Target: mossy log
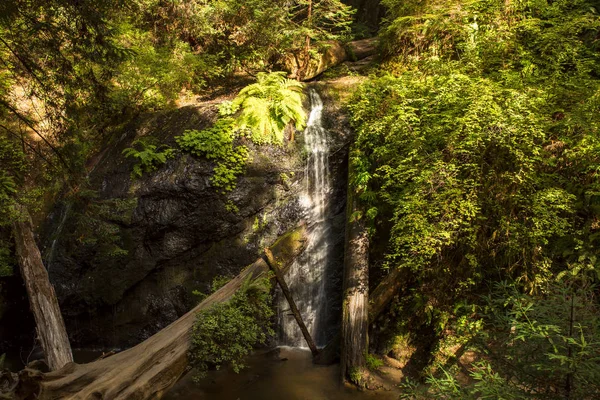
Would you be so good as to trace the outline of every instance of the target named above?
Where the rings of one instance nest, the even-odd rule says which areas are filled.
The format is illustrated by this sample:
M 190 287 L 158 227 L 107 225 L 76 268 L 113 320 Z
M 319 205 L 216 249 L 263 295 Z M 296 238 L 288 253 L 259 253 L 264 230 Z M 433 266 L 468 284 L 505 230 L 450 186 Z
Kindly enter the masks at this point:
M 288 55 L 284 61 L 285 68 L 289 72 L 291 78 L 299 79 L 303 81 L 307 81 L 314 78 L 327 70 L 348 60 L 354 61 L 363 59 L 376 53 L 377 45 L 377 38 L 370 38 L 357 41 L 351 42 L 344 46 L 339 42 L 333 41 L 328 42 L 320 51 L 315 54 L 305 53 Z M 309 57 L 308 62 L 305 57 Z
M 20 373 L 21 384 L 16 394 L 16 399 L 39 399 L 44 400 L 67 399 L 141 400 L 161 398 L 180 378 L 186 372 L 188 364 L 187 355 L 190 343 L 190 332 L 198 313 L 216 304 L 230 300 L 246 279 L 259 279 L 269 273 L 269 267 L 263 259 L 259 258 L 224 286 L 206 299 L 189 312 L 145 341 L 132 348 L 103 359 L 87 364 L 70 363 L 58 371 L 47 373 L 26 369 Z M 282 237 L 271 246 L 274 258 L 283 269 L 288 268 L 294 258 L 305 249 L 306 237 L 305 227 L 299 227 Z
M 13 230 L 17 255 L 21 273 L 27 292 L 31 309 L 36 323 L 37 337 L 43 350 L 48 367 L 52 370 L 56 370 L 73 361 L 72 353 L 65 326 L 54 289 L 50 282 L 46 268 L 43 264 L 40 252 L 34 238 L 32 222 L 28 212 L 23 208 L 22 211 L 26 219 L 13 223 Z

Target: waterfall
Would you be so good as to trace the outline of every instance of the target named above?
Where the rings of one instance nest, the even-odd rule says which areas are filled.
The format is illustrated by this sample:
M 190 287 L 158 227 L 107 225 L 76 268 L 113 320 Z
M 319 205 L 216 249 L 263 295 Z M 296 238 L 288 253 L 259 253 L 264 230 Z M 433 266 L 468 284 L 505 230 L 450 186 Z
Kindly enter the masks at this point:
M 322 119 L 323 103 L 317 92 L 311 89 L 309 93 L 311 110 L 304 136 L 305 148 L 308 156 L 305 172 L 306 186 L 301 194 L 300 201 L 308 227 L 309 236 L 306 250 L 292 265 L 286 276 L 287 283 L 307 327 L 318 347 L 326 345 L 326 328 L 324 324 L 327 319 L 328 301 L 325 291 L 327 270 L 331 247 L 331 228 L 327 213 L 327 202 L 331 188 L 329 169 L 329 147 L 328 132 L 323 128 Z M 305 341 L 284 297 L 279 295 L 278 301 L 280 333 L 280 344 L 297 347 L 306 347 Z
M 57 243 L 62 232 L 64 225 L 66 221 L 71 207 L 71 203 L 67 203 L 64 208 L 61 214 L 60 221 L 56 230 L 53 235 L 53 238 L 50 249 L 46 257 L 45 262 L 47 270 L 50 271 L 51 266 L 54 260 L 54 255 Z

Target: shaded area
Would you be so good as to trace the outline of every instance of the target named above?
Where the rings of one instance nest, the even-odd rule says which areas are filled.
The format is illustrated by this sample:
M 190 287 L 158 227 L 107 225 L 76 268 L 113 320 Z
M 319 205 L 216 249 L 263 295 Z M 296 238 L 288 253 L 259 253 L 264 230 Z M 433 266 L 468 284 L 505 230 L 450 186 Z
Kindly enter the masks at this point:
M 168 392 L 163 399 L 168 400 L 195 400 L 199 399 L 232 400 L 358 400 L 368 399 L 394 400 L 398 398 L 399 392 L 393 391 L 357 391 L 356 389 L 339 385 L 339 365 L 329 366 L 320 366 L 312 364 L 310 351 L 292 348 L 285 347 L 269 351 L 258 352 L 249 358 L 247 362 L 249 368 L 244 370 L 237 374 L 228 369 L 209 372 L 208 376 L 199 384 L 194 384 L 191 379 L 191 374 L 185 377 Z

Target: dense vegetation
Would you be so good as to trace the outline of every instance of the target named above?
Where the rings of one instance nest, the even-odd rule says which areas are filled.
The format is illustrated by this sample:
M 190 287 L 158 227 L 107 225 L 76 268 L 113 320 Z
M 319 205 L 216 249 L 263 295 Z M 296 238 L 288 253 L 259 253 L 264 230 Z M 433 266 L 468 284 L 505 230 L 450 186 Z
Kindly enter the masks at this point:
M 385 319 L 383 336 L 419 343 L 418 335 L 429 332 L 433 350 L 426 370 L 433 394 L 450 398 L 565 398 L 590 398 L 598 394 L 598 320 L 585 311 L 597 308 L 598 261 L 600 202 L 598 195 L 600 66 L 597 40 L 600 28 L 595 1 L 400 1 L 388 0 L 389 18 L 382 30 L 382 48 L 387 57 L 380 73 L 362 86 L 349 106 L 358 137 L 350 158 L 356 170 L 352 183 L 362 198 L 376 240 L 387 241 L 383 268 L 400 268 L 407 285 Z M 459 379 L 463 371 L 450 367 L 470 350 L 479 362 L 469 367 L 471 380 Z M 494 290 L 497 284 L 507 288 L 503 291 Z
M 229 302 L 216 304 L 199 314 L 192 330 L 191 347 L 189 353 L 190 365 L 196 369 L 198 379 L 204 378 L 209 367 L 220 368 L 224 365 L 231 365 L 235 373 L 245 367 L 244 359 L 256 346 L 265 344 L 268 337 L 273 334 L 270 324 L 270 320 L 273 315 L 270 292 L 271 286 L 268 277 L 254 282 L 246 281 Z

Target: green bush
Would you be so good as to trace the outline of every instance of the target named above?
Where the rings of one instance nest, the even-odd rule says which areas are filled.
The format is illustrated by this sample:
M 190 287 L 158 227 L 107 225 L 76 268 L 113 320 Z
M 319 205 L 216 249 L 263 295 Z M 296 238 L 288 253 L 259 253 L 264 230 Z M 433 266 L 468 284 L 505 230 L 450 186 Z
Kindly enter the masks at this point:
M 176 137 L 176 141 L 183 150 L 198 157 L 203 157 L 216 162 L 211 182 L 215 187 L 221 189 L 222 192 L 227 192 L 233 190 L 236 185 L 237 177 L 243 173 L 248 159 L 248 150 L 246 146 L 235 144 L 236 134 L 234 130 L 232 118 L 225 118 L 219 120 L 210 128 L 201 131 L 195 130 L 186 130 L 182 136 Z
M 269 321 L 273 313 L 270 304 L 270 281 L 266 278 L 255 282 L 245 281 L 242 286 L 229 302 L 215 304 L 210 308 L 200 312 L 192 329 L 190 350 L 188 355 L 190 364 L 197 372 L 196 380 L 204 377 L 210 366 L 214 366 L 218 369 L 225 365 L 230 365 L 234 371 L 238 372 L 245 367 L 243 360 L 252 350 L 256 346 L 265 343 L 268 336 L 273 334 Z
M 600 394 L 600 365 L 597 359 L 600 349 L 600 322 L 596 288 L 589 283 L 589 278 L 584 275 L 570 275 L 547 286 L 544 298 L 523 294 L 514 284 L 498 283 L 491 295 L 485 296 L 483 305 L 469 318 L 480 320 L 484 327 L 466 343 L 466 347 L 477 354 L 481 359 L 469 366 L 470 380 L 458 379 L 459 367 L 446 365 L 436 374 L 431 374 L 428 379 L 430 396 L 461 399 L 501 398 L 512 399 L 542 398 L 547 399 L 586 399 L 597 398 Z
M 384 363 L 381 359 L 376 356 L 372 354 L 366 354 L 366 364 L 368 369 L 374 371 L 378 370 L 380 368 L 384 365 Z

